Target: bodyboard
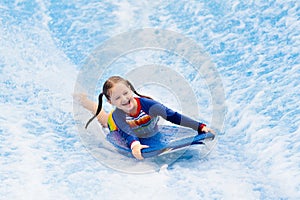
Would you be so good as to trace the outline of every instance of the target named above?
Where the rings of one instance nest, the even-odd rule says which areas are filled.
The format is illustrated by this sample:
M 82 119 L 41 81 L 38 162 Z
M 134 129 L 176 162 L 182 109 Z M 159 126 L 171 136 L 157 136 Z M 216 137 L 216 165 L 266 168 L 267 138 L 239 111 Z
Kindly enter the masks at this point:
M 150 146 L 149 147 L 142 149 L 142 156 L 145 158 L 150 157 L 157 156 L 179 150 L 187 147 L 191 145 L 202 145 L 205 139 L 214 139 L 214 134 L 210 133 L 199 134 L 195 135 L 195 131 L 189 128 L 165 125 L 161 125 L 159 128 L 159 132 L 153 136 L 148 138 L 140 138 L 141 144 Z M 127 145 L 125 139 L 121 137 L 121 135 L 116 131 L 109 133 L 106 137 L 109 142 L 121 153 L 125 155 L 131 155 L 131 149 Z

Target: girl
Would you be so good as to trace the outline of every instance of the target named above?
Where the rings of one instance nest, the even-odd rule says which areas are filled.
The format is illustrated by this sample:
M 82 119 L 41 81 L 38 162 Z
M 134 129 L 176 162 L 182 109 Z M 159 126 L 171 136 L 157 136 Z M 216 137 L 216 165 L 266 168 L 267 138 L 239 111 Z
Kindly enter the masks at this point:
M 95 115 L 86 123 L 86 128 L 93 119 L 97 117 L 102 126 L 108 127 L 110 131 L 118 131 L 126 141 L 129 147 L 131 148 L 133 156 L 138 159 L 143 159 L 141 153 L 141 149 L 150 147 L 140 143 L 138 138 L 148 137 L 153 136 L 157 131 L 157 124 L 159 116 L 175 124 L 180 125 L 194 129 L 200 134 L 208 132 L 214 133 L 214 131 L 203 124 L 170 109 L 149 97 L 142 95 L 137 92 L 129 81 L 118 76 L 112 76 L 104 83 L 102 93 L 99 94 L 98 105 L 96 103 L 89 100 L 86 95 L 77 95 L 77 98 L 85 108 L 91 111 Z M 103 94 L 109 103 L 116 107 L 116 109 L 108 114 L 102 108 L 102 100 Z M 138 96 L 134 98 L 133 93 Z

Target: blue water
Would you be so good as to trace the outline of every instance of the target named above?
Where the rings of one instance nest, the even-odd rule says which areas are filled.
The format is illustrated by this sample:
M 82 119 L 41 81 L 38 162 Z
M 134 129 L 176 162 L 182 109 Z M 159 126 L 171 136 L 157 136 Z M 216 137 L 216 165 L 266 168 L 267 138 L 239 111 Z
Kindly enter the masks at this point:
M 300 9 L 299 2 L 290 0 L 256 1 L 219 0 L 187 1 L 119 1 L 114 3 L 109 1 L 91 1 L 17 0 L 19 1 L 0 1 L 0 67 L 1 73 L 0 156 L 0 199 L 264 199 L 300 199 L 300 106 Z M 98 47 L 116 36 L 144 28 L 154 28 L 158 30 L 169 30 L 179 34 L 197 43 L 213 63 L 221 82 L 225 100 L 222 105 L 223 123 L 218 129 L 219 134 L 217 143 L 208 156 L 202 158 L 196 150 L 192 150 L 172 165 L 146 173 L 139 174 L 125 173 L 132 168 L 142 169 L 153 167 L 151 161 L 128 161 L 106 148 L 98 147 L 98 152 L 91 153 L 89 146 L 98 145 L 103 142 L 96 122 L 91 127 L 86 141 L 79 125 L 84 122 L 77 119 L 74 111 L 72 94 L 75 90 L 79 74 L 87 67 L 86 62 Z M 195 93 L 200 114 L 194 116 L 210 124 L 212 119 L 212 106 L 213 98 L 220 91 L 211 91 L 210 82 L 203 82 L 195 73 L 195 66 L 176 55 L 151 49 L 144 49 L 122 56 L 103 71 L 102 77 L 118 74 L 133 72 L 138 66 L 154 64 L 169 67 L 186 80 Z M 172 107 L 185 108 L 183 105 L 179 106 L 180 100 L 174 101 L 167 97 L 175 96 L 171 89 L 153 84 L 140 89 L 160 99 Z M 127 168 L 123 172 L 110 167 L 119 162 L 119 167 Z M 101 79 L 94 91 L 100 91 Z M 89 117 L 89 113 L 85 111 L 83 121 Z M 162 72 L 155 72 L 159 78 Z

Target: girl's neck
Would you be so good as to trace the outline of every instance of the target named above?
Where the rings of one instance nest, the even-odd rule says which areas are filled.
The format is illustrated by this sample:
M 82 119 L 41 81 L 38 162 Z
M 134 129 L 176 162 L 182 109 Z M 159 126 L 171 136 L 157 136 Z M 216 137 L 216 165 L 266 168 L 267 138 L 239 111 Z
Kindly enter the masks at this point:
M 136 115 L 138 111 L 138 106 L 137 101 L 134 97 L 133 99 L 133 103 L 134 107 L 133 108 L 128 114 L 132 116 L 135 116 Z

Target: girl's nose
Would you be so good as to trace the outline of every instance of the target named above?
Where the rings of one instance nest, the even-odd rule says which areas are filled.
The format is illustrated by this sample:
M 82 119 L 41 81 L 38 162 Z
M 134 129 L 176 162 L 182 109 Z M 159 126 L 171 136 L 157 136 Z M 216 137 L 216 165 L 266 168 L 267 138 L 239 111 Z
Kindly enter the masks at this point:
M 121 97 L 122 102 L 125 101 L 127 101 L 127 97 L 123 95 Z

